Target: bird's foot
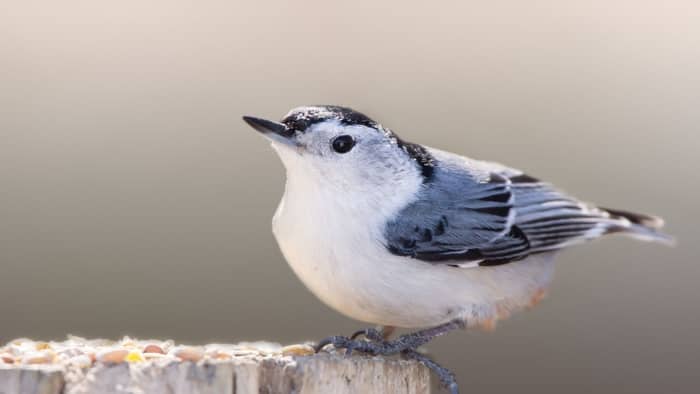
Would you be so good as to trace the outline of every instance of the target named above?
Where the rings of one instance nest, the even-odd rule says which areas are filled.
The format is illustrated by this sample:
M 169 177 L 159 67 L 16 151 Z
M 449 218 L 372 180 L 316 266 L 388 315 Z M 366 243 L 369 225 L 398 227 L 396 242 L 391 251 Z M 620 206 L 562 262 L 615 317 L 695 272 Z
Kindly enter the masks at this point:
M 375 355 L 394 355 L 400 353 L 405 350 L 414 350 L 427 343 L 435 337 L 443 335 L 452 330 L 458 328 L 463 328 L 465 324 L 461 321 L 453 321 L 448 323 L 435 327 L 408 334 L 402 335 L 393 340 L 386 340 L 384 333 L 376 329 L 371 328 L 358 331 L 354 333 L 351 337 L 339 336 L 331 336 L 319 342 L 315 349 L 318 352 L 328 345 L 332 345 L 337 349 L 346 349 L 346 354 L 350 354 L 355 350 Z M 357 338 L 361 336 L 365 336 L 365 341 Z
M 383 340 L 379 341 L 356 339 L 354 337 L 338 336 L 331 336 L 320 341 L 315 347 L 316 353 L 320 352 L 326 345 L 331 345 L 336 349 L 345 349 L 345 356 L 350 356 L 355 350 L 372 355 L 391 355 L 399 353 L 400 351 L 396 351 L 388 346 Z
M 400 354 L 406 358 L 418 361 L 433 371 L 439 378 L 442 384 L 453 394 L 458 393 L 456 379 L 452 373 L 426 356 L 418 352 L 417 348 L 425 344 L 434 338 L 442 335 L 456 328 L 463 328 L 465 324 L 461 321 L 455 321 L 435 327 L 400 336 L 394 340 L 386 340 L 383 331 L 371 328 L 358 331 L 349 337 L 343 336 L 331 336 L 319 342 L 314 350 L 318 352 L 328 345 L 332 345 L 336 349 L 345 349 L 346 356 L 350 356 L 354 350 L 369 354 L 387 356 Z M 364 335 L 364 339 L 357 338 Z
M 414 349 L 428 342 L 431 338 L 410 334 L 404 335 L 394 340 L 389 341 L 385 340 L 380 331 L 373 329 L 367 329 L 356 332 L 351 337 L 341 336 L 332 336 L 324 339 L 318 343 L 315 349 L 318 352 L 328 345 L 332 345 L 336 349 L 345 349 L 345 355 L 350 356 L 355 351 L 359 351 L 367 354 L 389 356 L 398 354 L 405 350 Z M 358 338 L 363 335 L 365 338 Z

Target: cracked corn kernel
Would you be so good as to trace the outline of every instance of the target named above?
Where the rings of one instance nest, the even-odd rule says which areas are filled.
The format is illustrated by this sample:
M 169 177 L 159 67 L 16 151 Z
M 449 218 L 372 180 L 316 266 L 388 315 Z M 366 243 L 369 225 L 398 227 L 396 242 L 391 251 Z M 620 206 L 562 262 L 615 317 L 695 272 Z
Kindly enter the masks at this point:
M 164 350 L 159 346 L 157 345 L 151 344 L 144 347 L 143 353 L 152 353 L 165 354 Z
M 286 356 L 304 356 L 313 355 L 315 352 L 311 346 L 303 344 L 297 344 L 291 345 L 281 348 L 281 353 Z
M 14 362 L 14 358 L 11 354 L 7 353 L 0 353 L 0 361 L 5 362 L 3 363 L 13 364 Z
M 132 363 L 138 362 L 142 362 L 145 360 L 144 359 L 143 355 L 139 352 L 132 351 L 125 357 L 125 361 Z
M 106 363 L 122 363 L 129 353 L 129 351 L 125 349 L 117 349 L 115 350 L 110 350 L 99 353 L 97 357 L 98 361 Z
M 174 355 L 184 361 L 191 361 L 196 362 L 200 360 L 204 357 L 203 351 L 201 349 L 194 347 L 183 347 L 175 350 Z
M 230 354 L 225 353 L 221 352 L 216 352 L 213 357 L 217 360 L 229 360 L 233 358 Z
M 41 364 L 52 363 L 54 356 L 52 353 L 45 351 L 37 351 L 35 352 L 30 352 L 24 355 L 21 360 L 23 364 Z

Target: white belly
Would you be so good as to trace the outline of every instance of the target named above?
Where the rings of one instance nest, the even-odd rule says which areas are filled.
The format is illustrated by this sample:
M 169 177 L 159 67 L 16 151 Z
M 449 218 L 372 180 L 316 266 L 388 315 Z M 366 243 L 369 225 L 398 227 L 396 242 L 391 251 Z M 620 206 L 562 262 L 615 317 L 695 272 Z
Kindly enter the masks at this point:
M 433 326 L 461 317 L 470 325 L 490 323 L 530 304 L 540 296 L 550 281 L 553 269 L 552 255 L 545 254 L 500 266 L 491 267 L 457 268 L 391 255 L 381 243 L 381 222 L 374 223 L 344 210 L 342 206 L 329 207 L 313 201 L 291 200 L 284 197 L 273 221 L 273 230 L 282 252 L 295 273 L 314 294 L 329 306 L 352 318 L 374 324 L 411 328 Z

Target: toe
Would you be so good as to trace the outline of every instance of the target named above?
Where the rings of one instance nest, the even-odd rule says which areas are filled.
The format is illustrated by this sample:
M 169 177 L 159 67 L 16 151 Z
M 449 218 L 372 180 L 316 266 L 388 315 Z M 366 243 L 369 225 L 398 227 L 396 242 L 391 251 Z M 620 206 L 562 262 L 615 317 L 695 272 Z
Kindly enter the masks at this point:
M 322 340 L 314 347 L 314 351 L 317 353 L 321 351 L 325 346 L 329 345 L 333 345 L 336 349 L 345 347 L 345 345 L 348 341 L 348 338 L 340 336 L 332 336 Z

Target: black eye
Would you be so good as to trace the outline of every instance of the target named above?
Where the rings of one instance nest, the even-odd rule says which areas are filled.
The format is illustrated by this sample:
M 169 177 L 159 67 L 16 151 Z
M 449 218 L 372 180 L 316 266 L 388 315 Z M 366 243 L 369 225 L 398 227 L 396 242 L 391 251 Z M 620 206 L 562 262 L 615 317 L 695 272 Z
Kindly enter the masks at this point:
M 355 144 L 355 140 L 351 136 L 347 135 L 342 135 L 335 138 L 332 142 L 332 149 L 338 153 L 345 153 L 351 150 Z

